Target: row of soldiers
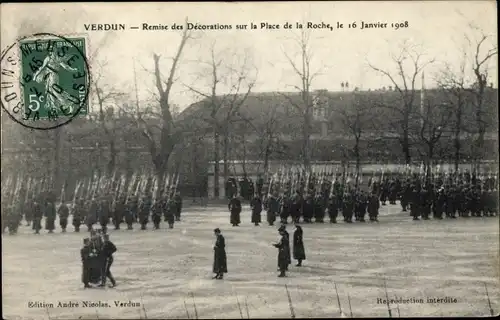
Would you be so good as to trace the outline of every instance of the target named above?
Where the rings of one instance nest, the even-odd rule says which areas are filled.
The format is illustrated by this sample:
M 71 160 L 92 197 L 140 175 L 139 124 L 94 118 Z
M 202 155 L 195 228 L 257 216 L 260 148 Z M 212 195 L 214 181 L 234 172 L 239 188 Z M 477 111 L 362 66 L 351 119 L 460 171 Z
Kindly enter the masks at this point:
M 497 180 L 493 178 L 476 179 L 475 177 L 468 177 L 466 176 L 461 179 L 446 180 L 438 179 L 431 181 L 415 177 L 407 179 L 398 187 L 398 180 L 390 181 L 392 180 L 385 181 L 382 190 L 388 190 L 385 193 L 389 195 L 388 199 L 391 204 L 395 204 L 394 193 L 401 201 L 402 211 L 410 210 L 410 214 L 414 220 L 422 219 L 426 220 L 430 219 L 431 214 L 435 219 L 443 219 L 444 215 L 448 218 L 465 217 L 473 216 L 477 217 L 486 216 L 495 216 L 498 211 L 498 194 L 496 186 Z M 381 197 L 382 205 L 386 201 L 385 197 Z
M 270 226 L 274 225 L 275 221 L 279 216 L 281 224 L 287 224 L 290 218 L 292 223 L 298 223 L 302 220 L 305 223 L 324 223 L 326 214 L 328 213 L 330 223 L 337 223 L 338 214 L 341 210 L 344 222 L 348 223 L 352 223 L 354 217 L 354 221 L 365 222 L 367 212 L 370 221 L 377 223 L 380 205 L 377 194 L 369 194 L 364 191 L 358 189 L 343 193 L 324 194 L 315 195 L 311 193 L 304 195 L 298 189 L 293 196 L 285 195 L 280 196 L 276 193 L 263 197 L 257 194 L 250 202 L 252 213 L 251 222 L 258 226 L 262 221 L 261 213 L 265 209 L 267 221 Z M 228 207 L 231 213 L 230 223 L 234 226 L 238 226 L 241 223 L 240 214 L 242 210 L 241 200 L 237 197 L 233 197 L 230 201 Z
M 122 223 L 127 224 L 127 230 L 133 230 L 133 223 L 140 223 L 142 231 L 146 229 L 150 219 L 154 222 L 154 229 L 159 229 L 162 218 L 168 223 L 169 228 L 173 228 L 175 221 L 180 221 L 182 206 L 182 198 L 178 192 L 171 197 L 165 196 L 154 201 L 149 193 L 140 198 L 136 195 L 129 198 L 122 196 L 113 204 L 112 197 L 107 195 L 87 201 L 83 199 L 76 199 L 71 207 L 63 201 L 56 210 L 56 203 L 52 197 L 38 197 L 28 203 L 12 204 L 2 208 L 2 233 L 8 228 L 10 234 L 15 234 L 24 216 L 27 225 L 32 227 L 35 233 L 39 234 L 42 227 L 42 220 L 45 216 L 45 228 L 50 233 L 54 233 L 57 214 L 59 217 L 59 222 L 62 232 L 66 232 L 70 214 L 72 215 L 72 223 L 75 232 L 80 232 L 80 225 L 86 225 L 89 232 L 94 224 L 100 224 L 105 233 L 110 222 L 114 225 L 115 230 L 119 230 Z
M 428 180 L 423 176 L 415 174 L 406 176 L 386 177 L 379 180 L 369 181 L 367 190 L 363 190 L 362 186 L 349 183 L 342 183 L 339 178 L 332 184 L 328 180 L 314 175 L 309 176 L 309 184 L 306 194 L 302 192 L 306 184 L 303 180 L 297 179 L 295 183 L 288 179 L 277 184 L 270 181 L 270 193 L 264 197 L 258 193 L 250 202 L 252 213 L 252 223 L 259 226 L 262 211 L 267 210 L 267 222 L 273 226 L 278 216 L 284 225 L 291 217 L 291 221 L 297 223 L 301 220 L 306 223 L 316 222 L 323 223 L 327 212 L 331 223 L 336 223 L 341 210 L 344 222 L 353 223 L 353 218 L 357 221 L 364 222 L 367 213 L 370 221 L 378 221 L 380 204 L 385 205 L 388 200 L 391 205 L 400 200 L 403 212 L 409 210 L 414 220 L 429 219 L 431 212 L 436 219 L 442 219 L 444 215 L 449 218 L 472 216 L 492 216 L 496 215 L 498 208 L 497 178 L 489 177 L 480 179 L 473 175 L 462 174 L 453 176 L 440 175 Z M 234 194 L 229 203 L 229 209 L 231 213 L 231 224 L 236 227 L 240 222 L 241 202 Z M 292 185 L 297 187 L 293 195 L 291 191 Z M 279 195 L 280 187 L 285 187 Z

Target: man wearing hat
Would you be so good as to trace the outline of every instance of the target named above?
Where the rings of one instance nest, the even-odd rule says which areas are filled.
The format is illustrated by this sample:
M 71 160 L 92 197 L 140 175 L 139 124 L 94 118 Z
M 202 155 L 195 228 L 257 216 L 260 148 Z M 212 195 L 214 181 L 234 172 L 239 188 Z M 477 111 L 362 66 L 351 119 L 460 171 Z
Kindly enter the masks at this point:
M 79 232 L 80 230 L 80 226 L 85 217 L 85 213 L 84 202 L 82 199 L 78 199 L 75 203 L 72 212 L 73 216 L 72 223 L 74 227 L 74 232 Z
M 89 259 L 91 252 L 90 244 L 90 240 L 89 238 L 85 238 L 84 240 L 83 238 L 83 247 L 80 251 L 81 255 L 82 267 L 82 278 L 81 278 L 84 285 L 84 288 L 90 288 L 89 281 Z
M 267 206 L 266 204 L 267 214 L 267 221 L 270 226 L 273 226 L 280 209 L 280 204 L 278 200 L 278 198 L 276 194 L 272 194 L 267 200 Z
M 291 257 L 290 238 L 289 234 L 286 229 L 286 225 L 284 224 L 282 224 L 278 230 L 278 231 L 281 235 L 282 232 L 284 236 L 286 241 L 287 252 L 286 252 L 288 264 L 286 266 L 285 270 L 288 271 L 288 265 L 292 264 L 291 263 Z
M 217 274 L 212 279 L 223 279 L 223 274 L 228 272 L 227 269 L 227 258 L 225 248 L 225 240 L 221 233 L 221 231 L 218 227 L 214 229 L 214 234 L 216 237 L 216 241 L 214 247 L 214 254 L 213 273 Z
M 251 222 L 256 226 L 258 226 L 261 222 L 261 215 L 263 204 L 262 205 L 262 200 L 259 194 L 256 194 L 254 198 L 251 200 L 250 205 L 252 211 Z
M 242 208 L 241 201 L 235 195 L 235 197 L 231 199 L 228 205 L 228 206 L 230 213 L 230 223 L 234 226 L 238 226 L 241 222 L 240 218 L 240 214 L 242 210 Z
M 117 250 L 115 245 L 109 240 L 109 235 L 104 233 L 103 237 L 103 241 L 101 253 L 103 262 L 103 268 L 101 274 L 102 278 L 100 286 L 101 287 L 105 286 L 107 278 L 109 278 L 111 282 L 113 287 L 116 286 L 116 282 L 111 273 L 110 268 L 113 262 L 113 255 Z
M 290 248 L 288 234 L 286 231 L 284 226 L 281 226 L 278 230 L 281 237 L 279 242 L 273 245 L 278 249 L 278 269 L 281 273 L 277 277 L 286 277 L 286 271 L 288 270 L 288 266 L 291 262 L 290 252 Z

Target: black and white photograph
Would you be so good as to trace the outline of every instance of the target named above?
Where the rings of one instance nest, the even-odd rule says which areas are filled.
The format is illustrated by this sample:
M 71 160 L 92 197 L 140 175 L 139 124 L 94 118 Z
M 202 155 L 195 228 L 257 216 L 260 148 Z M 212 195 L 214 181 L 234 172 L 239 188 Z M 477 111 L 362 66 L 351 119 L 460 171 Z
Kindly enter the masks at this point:
M 498 52 L 497 2 L 479 0 L 469 1 L 142 2 L 4 3 L 0 5 L 2 317 L 6 319 L 189 319 L 487 317 L 500 315 Z

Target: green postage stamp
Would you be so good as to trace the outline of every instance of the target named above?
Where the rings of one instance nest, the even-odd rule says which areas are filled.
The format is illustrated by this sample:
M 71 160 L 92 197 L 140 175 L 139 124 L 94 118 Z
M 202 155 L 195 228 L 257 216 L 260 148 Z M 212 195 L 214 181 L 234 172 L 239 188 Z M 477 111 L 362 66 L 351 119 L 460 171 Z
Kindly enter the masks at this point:
M 22 95 L 24 102 L 24 111 L 26 119 L 53 119 L 86 115 L 88 111 L 88 102 L 85 95 L 89 87 L 85 57 L 86 53 L 86 39 L 82 37 L 74 38 L 64 38 L 25 40 L 20 42 Z

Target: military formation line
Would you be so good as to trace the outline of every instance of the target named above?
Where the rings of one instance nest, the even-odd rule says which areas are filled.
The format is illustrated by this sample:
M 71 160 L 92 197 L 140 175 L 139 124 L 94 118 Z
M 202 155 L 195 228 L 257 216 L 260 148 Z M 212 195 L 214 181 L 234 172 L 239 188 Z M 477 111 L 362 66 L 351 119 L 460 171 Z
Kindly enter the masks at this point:
M 262 212 L 266 212 L 267 224 L 272 225 L 279 219 L 280 224 L 295 223 L 324 223 L 327 215 L 330 223 L 337 223 L 340 213 L 345 223 L 369 221 L 377 222 L 381 205 L 401 203 L 402 211 L 408 211 L 414 220 L 441 219 L 445 218 L 497 216 L 498 210 L 498 173 L 478 173 L 465 171 L 449 172 L 436 171 L 426 175 L 420 170 L 409 170 L 397 172 L 381 171 L 372 175 L 365 184 L 362 177 L 354 173 L 342 174 L 335 172 L 309 172 L 291 167 L 281 169 L 266 179 L 261 177 L 255 183 L 245 176 L 238 181 L 234 178 L 227 179 L 226 190 L 229 201 L 229 223 L 237 227 L 241 222 L 242 200 L 248 200 L 251 208 L 251 222 L 258 226 L 262 221 Z M 81 224 L 89 231 L 96 225 L 100 225 L 105 233 L 111 223 L 117 231 L 124 223 L 130 231 L 137 222 L 144 231 L 152 219 L 154 229 L 159 229 L 162 218 L 172 229 L 175 222 L 180 220 L 183 199 L 177 189 L 178 177 L 167 177 L 160 192 L 158 182 L 154 176 L 134 175 L 129 181 L 123 176 L 118 178 L 114 177 L 95 177 L 77 183 L 72 202 L 60 201 L 65 198 L 64 187 L 59 198 L 47 186 L 49 181 L 34 183 L 31 179 L 6 180 L 7 188 L 2 188 L 2 231 L 8 229 L 10 234 L 15 234 L 23 218 L 38 234 L 42 228 L 42 222 L 45 217 L 45 228 L 50 234 L 56 229 L 55 222 L 58 214 L 61 231 L 66 232 L 70 214 L 75 232 L 79 232 Z
M 257 225 L 261 223 L 261 211 L 267 210 L 267 223 L 273 226 L 278 216 L 282 225 L 290 222 L 323 223 L 328 213 L 330 223 L 336 223 L 340 212 L 344 222 L 350 223 L 354 221 L 365 222 L 366 216 L 373 222 L 378 222 L 380 205 L 393 204 L 399 201 L 403 211 L 409 211 L 414 220 L 421 220 L 466 217 L 477 217 L 496 216 L 498 212 L 498 173 L 472 173 L 467 171 L 443 172 L 438 168 L 429 173 L 420 168 L 416 170 L 411 168 L 397 172 L 379 171 L 370 177 L 367 184 L 363 184 L 363 177 L 354 173 L 342 174 L 335 172 L 308 172 L 292 167 L 281 169 L 269 178 L 267 183 L 260 177 L 255 185 L 247 178 L 240 179 L 239 188 L 235 179 L 229 179 L 226 185 L 227 193 L 231 199 L 229 205 L 232 226 L 237 226 L 241 223 L 240 215 L 242 208 L 240 198 L 250 199 L 250 204 L 252 211 L 252 223 Z M 250 193 L 244 191 L 256 189 L 256 197 L 250 198 Z M 240 197 L 235 195 L 240 190 Z
M 73 195 L 73 201 L 69 202 L 65 201 L 65 191 L 63 187 L 59 198 L 50 186 L 52 182 L 48 179 L 35 181 L 18 177 L 14 179 L 9 179 L 4 183 L 10 187 L 2 189 L 2 232 L 8 229 L 10 234 L 15 234 L 24 219 L 27 225 L 32 227 L 34 233 L 39 234 L 42 229 L 42 223 L 45 219 L 45 228 L 51 234 L 56 228 L 56 219 L 59 215 L 59 224 L 62 232 L 66 232 L 70 215 L 72 215 L 72 223 L 75 232 L 79 232 L 82 225 L 86 226 L 88 232 L 92 230 L 99 224 L 105 234 L 109 224 L 113 225 L 115 230 L 119 230 L 122 224 L 126 224 L 128 230 L 132 230 L 135 223 L 139 224 L 144 231 L 151 219 L 155 229 L 159 229 L 162 219 L 169 224 L 169 228 L 173 228 L 175 221 L 180 221 L 182 206 L 182 198 L 177 190 L 178 178 L 167 176 L 161 190 L 158 189 L 160 184 L 154 176 L 134 174 L 128 181 L 125 176 L 100 177 L 94 176 L 77 183 Z

